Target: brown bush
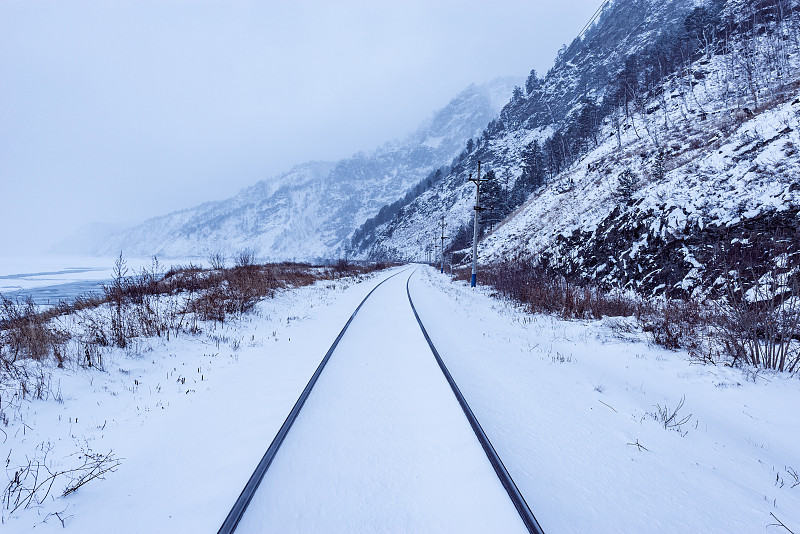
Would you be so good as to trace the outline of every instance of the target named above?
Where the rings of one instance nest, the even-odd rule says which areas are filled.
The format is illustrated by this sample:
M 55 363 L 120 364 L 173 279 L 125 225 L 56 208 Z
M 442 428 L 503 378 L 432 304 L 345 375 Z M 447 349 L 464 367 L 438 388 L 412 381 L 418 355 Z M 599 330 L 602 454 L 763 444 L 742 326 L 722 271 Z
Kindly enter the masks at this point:
M 553 313 L 565 318 L 600 318 L 604 316 L 623 316 L 638 315 L 641 307 L 641 300 L 626 296 L 620 292 L 609 292 L 570 280 L 554 271 L 531 260 L 522 259 L 491 266 L 482 270 L 478 279 L 497 290 L 500 295 L 522 304 L 532 313 Z M 469 270 L 457 270 L 457 277 L 468 279 L 470 275 Z
M 192 264 L 174 267 L 161 274 L 158 260 L 154 258 L 152 265 L 129 277 L 125 261 L 121 255 L 115 262 L 112 281 L 103 287 L 103 295 L 82 295 L 69 304 L 65 302 L 44 311 L 38 311 L 32 300 L 13 302 L 0 296 L 0 357 L 12 362 L 20 358 L 44 359 L 52 356 L 61 364 L 65 353 L 62 346 L 70 335 L 55 328 L 52 319 L 60 315 L 106 307 L 108 315 L 102 320 L 91 313 L 80 315 L 78 322 L 81 328 L 79 364 L 90 365 L 103 360 L 99 348 L 111 345 L 125 348 L 134 337 L 157 337 L 199 332 L 196 319 L 219 322 L 248 313 L 263 298 L 272 296 L 277 289 L 306 286 L 322 279 L 333 279 L 372 272 L 390 266 L 382 263 L 358 264 L 348 261 L 336 262 L 334 269 L 325 269 L 301 263 L 282 263 L 261 265 L 245 264 L 237 258 L 237 267 L 206 270 Z M 164 300 L 160 297 L 184 295 L 184 301 Z M 192 324 L 186 320 L 187 315 L 195 318 Z
M 521 304 L 531 313 L 553 313 L 565 318 L 597 319 L 606 316 L 635 316 L 643 331 L 648 333 L 654 343 L 669 349 L 686 349 L 692 358 L 703 363 L 715 363 L 722 358 L 731 366 L 745 365 L 793 373 L 800 370 L 800 234 L 788 235 L 782 230 L 773 234 L 762 233 L 745 240 L 732 241 L 730 247 L 719 250 L 717 267 L 709 270 L 724 281 L 726 293 L 715 301 L 703 303 L 690 299 L 651 299 L 609 291 L 568 278 L 531 260 L 519 260 L 496 264 L 481 270 L 478 281 L 493 288 L 502 296 Z M 456 278 L 466 280 L 471 276 L 468 269 L 458 269 L 455 273 Z
M 599 319 L 603 317 L 634 317 L 655 344 L 674 350 L 681 348 L 687 349 L 697 359 L 708 360 L 703 351 L 706 347 L 702 340 L 703 335 L 715 324 L 716 317 L 712 311 L 694 301 L 664 300 L 649 299 L 615 290 L 609 291 L 568 278 L 532 261 L 525 259 L 495 264 L 480 271 L 478 279 L 484 284 L 493 288 L 502 296 L 521 304 L 531 313 L 551 313 L 567 319 Z M 455 272 L 457 279 L 467 280 L 471 277 L 469 269 L 460 269 Z
M 0 295 L 0 342 L 7 349 L 1 353 L 11 362 L 24 358 L 43 360 L 59 351 L 59 347 L 65 343 L 68 338 L 67 334 L 55 328 L 47 315 L 39 313 L 33 300 L 29 297 L 22 301 L 13 301 Z

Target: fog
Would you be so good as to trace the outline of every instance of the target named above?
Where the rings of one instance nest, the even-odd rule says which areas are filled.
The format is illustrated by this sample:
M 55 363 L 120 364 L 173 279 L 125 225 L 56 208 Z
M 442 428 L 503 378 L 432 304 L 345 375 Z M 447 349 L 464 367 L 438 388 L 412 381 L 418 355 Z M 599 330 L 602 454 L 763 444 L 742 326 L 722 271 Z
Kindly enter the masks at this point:
M 407 134 L 472 82 L 481 83 L 503 75 L 525 76 L 533 68 L 544 75 L 562 44 L 571 42 L 600 5 L 601 0 L 545 1 L 472 1 L 406 0 L 402 2 L 355 1 L 135 0 L 0 0 L 0 181 L 0 256 L 42 252 L 92 222 L 124 226 L 205 201 L 225 198 L 261 179 L 268 178 L 307 160 L 336 160 Z

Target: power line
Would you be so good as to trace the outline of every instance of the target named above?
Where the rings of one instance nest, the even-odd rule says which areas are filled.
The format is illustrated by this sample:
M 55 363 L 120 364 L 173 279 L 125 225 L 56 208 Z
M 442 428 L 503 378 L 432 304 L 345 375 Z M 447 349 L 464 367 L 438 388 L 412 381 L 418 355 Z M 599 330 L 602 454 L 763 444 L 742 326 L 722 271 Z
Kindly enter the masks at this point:
M 594 23 L 601 13 L 605 6 L 613 0 L 604 0 L 595 12 L 590 19 L 579 33 L 577 38 L 581 38 L 592 24 Z

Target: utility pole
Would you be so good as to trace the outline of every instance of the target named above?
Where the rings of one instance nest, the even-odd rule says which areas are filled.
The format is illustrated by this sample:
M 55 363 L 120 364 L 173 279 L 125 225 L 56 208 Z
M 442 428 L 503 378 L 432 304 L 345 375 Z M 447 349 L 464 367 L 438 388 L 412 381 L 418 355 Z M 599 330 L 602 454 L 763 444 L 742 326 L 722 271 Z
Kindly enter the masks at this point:
M 471 287 L 475 287 L 477 279 L 477 250 L 479 226 L 479 212 L 486 208 L 480 207 L 480 183 L 489 181 L 486 179 L 481 179 L 480 174 L 481 166 L 481 162 L 478 160 L 477 178 L 473 178 L 471 172 L 468 179 L 476 185 L 476 200 L 474 208 L 475 212 L 474 221 L 474 233 L 473 238 L 472 261 Z
M 442 215 L 439 225 L 441 229 L 441 265 L 440 272 L 444 274 L 445 247 L 444 243 L 447 236 L 444 235 L 445 226 L 445 217 L 446 216 Z

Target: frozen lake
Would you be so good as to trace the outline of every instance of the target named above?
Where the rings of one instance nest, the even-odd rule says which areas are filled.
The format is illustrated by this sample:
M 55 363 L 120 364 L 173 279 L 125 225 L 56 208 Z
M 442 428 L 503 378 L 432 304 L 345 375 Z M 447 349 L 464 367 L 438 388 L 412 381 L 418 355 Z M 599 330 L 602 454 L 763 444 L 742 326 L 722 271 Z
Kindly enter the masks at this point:
M 36 304 L 43 305 L 57 304 L 61 299 L 70 301 L 76 297 L 83 294 L 102 291 L 102 286 L 111 280 L 116 258 L 73 256 L 44 256 L 34 257 L 0 258 L 0 294 L 10 299 L 32 297 Z M 143 267 L 152 265 L 152 258 L 125 258 L 129 276 L 139 273 Z M 159 260 L 162 270 L 166 270 L 172 265 L 178 265 L 190 263 L 203 264 L 199 258 L 180 260 Z

